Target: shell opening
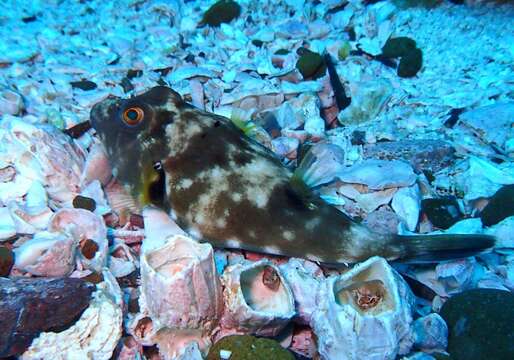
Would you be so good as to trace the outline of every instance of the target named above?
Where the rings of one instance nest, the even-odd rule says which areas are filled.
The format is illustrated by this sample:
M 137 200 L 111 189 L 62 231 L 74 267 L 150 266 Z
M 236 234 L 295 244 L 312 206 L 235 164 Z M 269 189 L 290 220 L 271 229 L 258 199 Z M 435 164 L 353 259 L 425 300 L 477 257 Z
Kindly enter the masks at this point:
M 266 312 L 282 313 L 286 314 L 292 311 L 290 295 L 283 283 L 283 281 L 275 268 L 268 265 L 263 265 L 248 269 L 242 272 L 240 276 L 240 283 L 242 292 L 247 305 L 255 311 Z

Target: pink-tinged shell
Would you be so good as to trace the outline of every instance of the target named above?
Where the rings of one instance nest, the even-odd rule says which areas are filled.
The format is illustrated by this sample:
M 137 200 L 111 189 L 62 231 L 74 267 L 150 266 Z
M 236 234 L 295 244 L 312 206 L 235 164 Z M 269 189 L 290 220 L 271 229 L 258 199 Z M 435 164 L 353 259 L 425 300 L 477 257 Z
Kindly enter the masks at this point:
M 139 213 L 139 209 L 137 204 L 135 200 L 124 188 L 116 179 L 113 179 L 109 184 L 105 186 L 104 190 L 108 201 L 113 211 L 117 213 L 121 217 L 127 217 L 131 213 Z M 124 223 L 129 219 L 123 219 L 126 220 L 122 222 L 120 218 L 120 223 Z
M 33 125 L 14 118 L 4 126 L 6 126 L 9 133 L 7 140 L 11 142 L 8 146 L 16 153 L 11 155 L 15 168 L 30 168 L 36 166 L 35 174 L 44 185 L 51 200 L 57 204 L 61 204 L 71 200 L 80 190 L 80 178 L 84 165 L 85 154 L 81 148 L 69 137 L 54 127 L 46 125 L 46 126 Z
M 295 314 L 293 294 L 280 269 L 268 260 L 264 259 L 254 263 L 250 262 L 232 265 L 226 268 L 222 277 L 224 288 L 223 296 L 225 303 L 225 309 L 221 320 L 222 334 L 237 332 L 265 336 L 275 336 L 291 319 Z
M 33 275 L 40 276 L 56 277 L 69 275 L 74 269 L 75 264 L 76 244 L 75 240 L 71 235 L 62 233 L 42 231 L 37 233 L 32 239 L 25 242 L 19 247 L 14 250 L 15 254 L 15 268 L 29 273 Z
M 81 254 L 80 257 L 80 262 L 84 268 L 99 271 L 106 265 L 107 261 L 108 249 L 107 230 L 102 217 L 100 217 L 89 211 L 84 209 L 60 209 L 52 218 L 49 227 L 49 231 L 67 231 L 72 234 L 78 243 L 88 239 L 92 240 L 98 245 L 98 249 L 92 258 L 88 258 Z
M 307 260 L 295 258 L 291 258 L 288 262 L 280 266 L 283 275 L 289 283 L 294 296 L 297 314 L 294 320 L 302 324 L 309 324 L 313 313 L 317 307 L 316 294 L 321 282 L 324 280 L 323 272 L 321 268 L 313 262 Z
M 107 156 L 103 147 L 99 144 L 93 144 L 86 158 L 85 163 L 84 169 L 81 175 L 81 183 L 83 186 L 88 184 L 94 180 L 98 180 L 104 187 L 111 181 L 112 177 L 112 169 L 109 163 Z
M 117 358 L 119 360 L 133 360 L 139 358 L 143 359 L 143 349 L 142 345 L 138 342 L 131 336 L 127 336 L 120 340 L 120 349 Z
M 318 349 L 321 359 L 373 359 L 377 360 L 395 359 L 399 355 L 408 353 L 412 344 L 411 338 L 412 308 L 412 295 L 406 283 L 384 259 L 379 257 L 373 257 L 364 262 L 357 264 L 350 270 L 338 276 L 331 276 L 322 283 L 317 294 L 318 306 L 311 319 L 311 326 L 317 338 L 318 344 Z
M 314 358 L 317 354 L 317 350 L 316 346 L 315 335 L 310 327 L 302 327 L 298 329 L 295 329 L 292 337 L 292 341 L 289 349 L 297 353 L 299 353 L 308 358 Z
M 161 325 L 174 329 L 184 329 L 200 330 L 206 334 L 216 326 L 223 307 L 220 281 L 217 277 L 212 246 L 206 243 L 201 244 L 182 235 L 174 235 L 163 246 L 143 251 L 141 258 L 141 271 L 142 291 L 145 296 L 146 304 L 150 317 Z

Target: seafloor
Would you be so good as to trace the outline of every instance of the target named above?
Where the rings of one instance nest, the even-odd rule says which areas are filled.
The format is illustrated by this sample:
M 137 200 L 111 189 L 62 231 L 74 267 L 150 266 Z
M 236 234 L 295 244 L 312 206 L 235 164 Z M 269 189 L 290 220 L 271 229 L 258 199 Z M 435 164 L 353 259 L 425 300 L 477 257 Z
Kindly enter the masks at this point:
M 514 88 L 514 7 L 511 1 L 463 0 L 327 0 L 241 1 L 131 0 L 30 1 L 4 0 L 0 12 L 0 358 L 43 359 L 444 359 L 514 359 Z M 218 248 L 197 241 L 202 234 L 185 234 L 162 209 L 141 208 L 112 173 L 123 159 L 108 158 L 98 135 L 89 123 L 91 107 L 112 95 L 124 98 L 134 97 L 158 85 L 171 87 L 185 100 L 201 110 L 226 116 L 247 135 L 275 153 L 296 183 L 302 181 L 301 206 L 318 197 L 379 234 L 447 234 L 453 251 L 396 260 L 377 251 L 366 261 L 328 266 L 307 247 L 299 253 L 309 259 L 279 256 L 282 238 L 253 252 Z M 275 180 L 257 174 L 251 200 L 260 203 L 266 185 Z M 214 187 L 216 192 L 206 192 L 205 197 L 232 194 L 239 189 Z M 495 237 L 494 248 L 483 249 L 472 242 Z M 199 149 L 191 164 L 199 164 L 211 149 Z M 239 222 L 249 226 L 254 221 L 242 211 Z M 148 175 L 132 163 L 135 178 Z M 203 221 L 230 227 L 220 218 Z M 239 247 L 242 241 L 227 240 L 228 246 Z M 132 156 L 128 147 L 117 156 Z

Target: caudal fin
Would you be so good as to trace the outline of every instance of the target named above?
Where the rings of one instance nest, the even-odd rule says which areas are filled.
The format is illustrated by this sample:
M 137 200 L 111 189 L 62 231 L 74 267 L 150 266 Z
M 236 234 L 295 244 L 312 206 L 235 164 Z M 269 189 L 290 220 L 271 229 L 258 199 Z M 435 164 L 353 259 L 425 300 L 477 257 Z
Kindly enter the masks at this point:
M 495 243 L 495 237 L 487 235 L 475 234 L 445 234 L 441 235 L 399 235 L 395 238 L 403 247 L 405 256 L 402 256 L 401 261 L 418 262 L 430 262 L 461 258 L 475 255 L 493 247 Z

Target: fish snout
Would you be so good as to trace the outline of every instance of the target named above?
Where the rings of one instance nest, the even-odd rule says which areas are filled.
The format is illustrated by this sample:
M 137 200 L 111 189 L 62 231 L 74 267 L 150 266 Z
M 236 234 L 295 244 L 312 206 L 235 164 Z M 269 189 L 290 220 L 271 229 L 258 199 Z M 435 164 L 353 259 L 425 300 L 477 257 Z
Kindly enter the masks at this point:
M 115 117 L 118 111 L 120 98 L 112 95 L 109 95 L 107 98 L 93 106 L 90 113 L 90 122 L 92 126 L 97 132 L 101 132 L 101 131 L 109 121 L 112 121 Z

